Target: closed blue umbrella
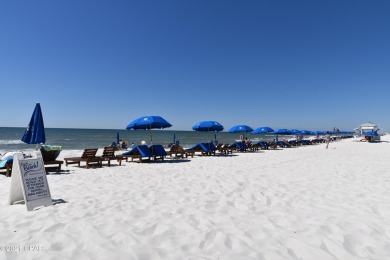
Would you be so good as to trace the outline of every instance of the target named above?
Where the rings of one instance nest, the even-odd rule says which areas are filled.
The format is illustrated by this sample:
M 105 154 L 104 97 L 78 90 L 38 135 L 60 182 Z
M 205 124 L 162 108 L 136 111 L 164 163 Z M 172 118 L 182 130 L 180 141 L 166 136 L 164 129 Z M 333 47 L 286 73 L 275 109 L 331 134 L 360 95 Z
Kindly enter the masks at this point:
M 36 148 L 38 151 L 38 144 L 44 143 L 46 142 L 44 125 L 43 118 L 40 105 L 38 102 L 36 105 L 33 113 L 28 126 L 21 140 L 22 141 L 28 144 L 36 144 Z
M 160 116 L 146 116 L 138 118 L 130 123 L 126 128 L 128 130 L 132 129 L 137 130 L 141 129 L 145 130 L 148 129 L 150 130 L 150 135 L 151 145 L 152 143 L 152 133 L 151 129 L 160 129 L 167 128 L 172 126 L 170 123 Z
M 272 128 L 268 127 L 260 127 L 256 129 L 253 132 L 253 134 L 268 133 L 272 133 L 275 131 Z
M 176 134 L 174 132 L 173 139 L 173 144 L 176 144 Z
M 119 136 L 119 132 L 117 130 L 116 135 L 116 139 L 118 145 L 120 140 Z

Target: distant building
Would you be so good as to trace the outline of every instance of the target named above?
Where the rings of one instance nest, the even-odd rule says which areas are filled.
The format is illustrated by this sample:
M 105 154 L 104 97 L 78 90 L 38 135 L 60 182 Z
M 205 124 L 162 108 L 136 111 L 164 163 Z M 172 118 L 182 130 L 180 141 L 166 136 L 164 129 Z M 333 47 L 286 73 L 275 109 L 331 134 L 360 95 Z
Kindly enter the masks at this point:
M 376 132 L 379 130 L 380 130 L 379 125 L 374 124 L 374 123 L 369 122 L 367 123 L 362 124 L 356 128 L 354 129 L 360 132 L 360 134 L 363 134 L 363 132 L 367 132 L 371 131 Z
M 378 127 L 380 126 L 373 123 L 370 122 L 362 124 L 356 128 L 354 129 L 358 131 L 359 131 L 360 135 L 365 137 L 366 140 L 371 141 L 378 141 L 380 140 L 380 136 L 377 133 L 377 132 L 382 129 Z

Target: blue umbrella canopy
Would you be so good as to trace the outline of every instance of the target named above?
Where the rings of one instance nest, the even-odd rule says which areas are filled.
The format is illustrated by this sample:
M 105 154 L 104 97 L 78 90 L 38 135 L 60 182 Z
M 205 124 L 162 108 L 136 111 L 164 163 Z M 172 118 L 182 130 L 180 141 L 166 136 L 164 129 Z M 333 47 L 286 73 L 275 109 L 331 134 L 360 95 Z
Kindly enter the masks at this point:
M 268 127 L 260 127 L 256 129 L 253 132 L 253 134 L 268 133 L 272 133 L 275 131 L 272 128 Z
M 273 132 L 275 134 L 287 135 L 291 134 L 291 131 L 287 129 L 278 129 Z
M 311 135 L 314 133 L 311 131 L 305 130 L 301 130 L 300 133 L 302 135 Z
M 230 130 L 227 131 L 230 133 L 243 133 L 252 132 L 253 130 L 252 128 L 246 125 L 235 125 L 237 126 L 233 126 Z
M 196 131 L 207 132 L 213 131 L 216 132 L 223 131 L 224 127 L 219 123 L 215 121 L 203 121 L 196 124 L 191 128 Z M 216 141 L 216 134 L 214 138 Z M 209 140 L 210 142 L 211 138 L 209 138 Z
M 196 124 L 192 127 L 193 130 L 198 131 L 208 132 L 209 131 L 223 131 L 224 127 L 219 123 L 215 121 L 203 121 Z
M 152 133 L 151 129 L 160 129 L 167 128 L 172 126 L 170 123 L 160 116 L 146 116 L 138 118 L 130 123 L 126 128 L 128 130 L 132 129 L 136 130 L 141 129 L 145 130 L 149 129 L 150 135 L 150 140 L 152 145 L 153 143 Z
M 38 102 L 36 105 L 33 113 L 28 126 L 21 140 L 22 141 L 28 144 L 37 144 L 44 143 L 46 142 L 44 125 L 43 118 L 40 105 Z
M 148 129 L 161 129 L 171 127 L 172 125 L 163 118 L 159 116 L 146 116 L 138 118 L 130 123 L 126 128 L 128 130 L 132 129 L 136 130 L 141 129 L 145 130 Z
M 289 131 L 293 134 L 298 135 L 302 132 L 300 130 L 296 129 L 292 129 Z

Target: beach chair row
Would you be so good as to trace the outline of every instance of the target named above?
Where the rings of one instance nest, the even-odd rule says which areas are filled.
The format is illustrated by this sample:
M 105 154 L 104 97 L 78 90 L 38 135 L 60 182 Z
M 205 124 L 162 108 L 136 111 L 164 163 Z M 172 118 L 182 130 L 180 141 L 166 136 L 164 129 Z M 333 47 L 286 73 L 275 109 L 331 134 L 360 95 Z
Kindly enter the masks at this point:
M 234 152 L 252 152 L 260 150 L 275 149 L 279 147 L 283 148 L 301 145 L 307 145 L 312 143 L 306 142 L 302 142 L 297 143 L 281 141 L 275 142 L 269 142 L 261 141 L 254 144 L 247 145 L 245 142 L 235 142 L 231 144 L 219 144 L 216 146 L 212 143 L 200 143 L 185 149 L 178 145 L 172 145 L 169 151 L 166 151 L 162 145 L 153 145 L 148 147 L 147 145 L 139 145 L 134 147 L 130 150 L 119 155 L 115 155 L 115 147 L 105 147 L 102 156 L 95 156 L 98 150 L 97 148 L 89 149 L 85 149 L 81 157 L 76 157 L 64 158 L 66 166 L 73 164 L 80 166 L 83 161 L 87 169 L 93 166 L 102 167 L 104 162 L 107 162 L 108 166 L 110 166 L 112 160 L 117 161 L 121 165 L 124 159 L 127 163 L 129 160 L 142 163 L 161 160 L 162 161 L 168 156 L 172 158 L 179 159 L 191 157 L 195 155 L 207 156 L 216 155 L 216 153 L 228 155 Z
M 223 155 L 228 155 L 234 152 L 254 152 L 260 150 L 275 149 L 279 147 L 286 148 L 295 146 L 315 144 L 324 142 L 322 139 L 309 141 L 303 140 L 298 142 L 296 141 L 288 141 L 268 142 L 262 141 L 252 144 L 247 144 L 244 142 L 235 142 L 231 144 L 219 144 L 216 146 L 212 143 L 200 143 L 185 149 L 178 145 L 172 145 L 169 151 L 166 151 L 162 145 L 153 145 L 149 147 L 146 145 L 135 146 L 130 150 L 118 155 L 115 154 L 116 148 L 111 146 L 104 147 L 103 153 L 101 156 L 97 156 L 98 148 L 91 148 L 85 149 L 80 157 L 72 157 L 64 158 L 64 161 L 56 159 L 59 152 L 53 151 L 48 151 L 41 149 L 43 161 L 44 161 L 46 171 L 55 170 L 60 172 L 63 162 L 67 166 L 74 164 L 76 164 L 80 167 L 82 162 L 87 169 L 93 166 L 102 167 L 104 163 L 111 167 L 111 161 L 115 161 L 120 165 L 122 165 L 122 160 L 128 162 L 129 160 L 142 163 L 145 162 L 162 161 L 168 156 L 175 159 L 181 159 L 190 157 L 194 157 L 194 155 L 209 156 L 216 155 L 217 152 Z M 0 168 L 6 171 L 6 177 L 11 176 L 12 166 L 12 162 L 8 162 L 2 166 Z

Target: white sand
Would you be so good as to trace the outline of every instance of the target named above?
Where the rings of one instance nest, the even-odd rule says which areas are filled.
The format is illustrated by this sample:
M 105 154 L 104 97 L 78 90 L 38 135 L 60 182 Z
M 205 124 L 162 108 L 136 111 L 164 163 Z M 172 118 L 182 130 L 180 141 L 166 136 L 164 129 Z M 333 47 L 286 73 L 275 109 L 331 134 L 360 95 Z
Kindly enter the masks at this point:
M 25 205 L 7 206 L 11 179 L 0 174 L 0 259 L 115 259 L 229 259 L 233 260 L 250 259 L 390 259 L 390 142 L 365 143 L 350 139 L 330 144 L 328 151 L 323 144 L 304 147 L 244 154 L 238 153 L 228 157 L 197 157 L 187 160 L 148 164 L 126 163 L 121 166 L 105 167 L 98 169 L 85 169 L 74 166 L 64 167 L 68 174 L 49 174 L 48 179 L 53 199 L 67 202 L 30 212 L 26 211 Z M 20 246 L 21 252 L 5 252 L 1 246 Z M 80 156 L 82 151 L 63 151 L 61 157 Z M 29 252 L 24 249 L 26 245 L 39 246 L 40 252 Z M 389 141 L 389 135 L 382 140 Z

